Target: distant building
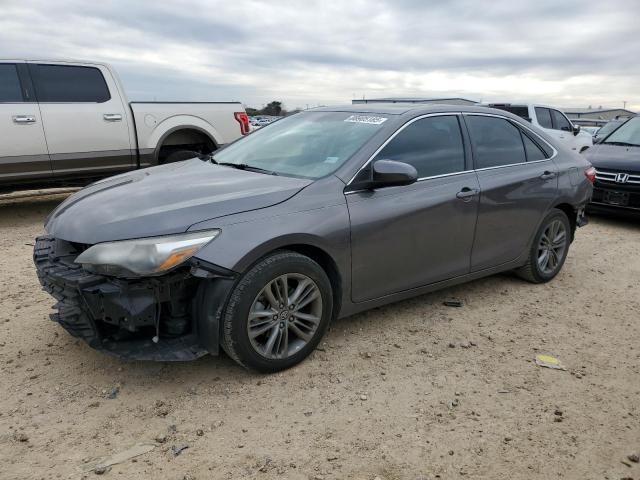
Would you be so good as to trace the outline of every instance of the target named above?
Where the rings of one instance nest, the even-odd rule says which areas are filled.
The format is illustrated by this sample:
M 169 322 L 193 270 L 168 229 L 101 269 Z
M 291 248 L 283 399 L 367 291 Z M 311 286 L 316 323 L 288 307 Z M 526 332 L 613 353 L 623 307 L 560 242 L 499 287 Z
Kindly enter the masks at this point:
M 636 113 L 626 109 L 620 108 L 609 108 L 599 107 L 597 108 L 568 108 L 564 109 L 564 113 L 572 120 L 577 119 L 585 119 L 602 120 L 606 121 L 618 118 L 619 117 L 628 117 L 636 115 Z
M 438 104 L 461 105 L 473 105 L 479 103 L 468 99 L 455 97 L 451 98 L 432 98 L 410 97 L 389 97 L 387 98 L 357 99 L 352 100 L 352 104 L 385 103 L 404 103 L 427 104 Z

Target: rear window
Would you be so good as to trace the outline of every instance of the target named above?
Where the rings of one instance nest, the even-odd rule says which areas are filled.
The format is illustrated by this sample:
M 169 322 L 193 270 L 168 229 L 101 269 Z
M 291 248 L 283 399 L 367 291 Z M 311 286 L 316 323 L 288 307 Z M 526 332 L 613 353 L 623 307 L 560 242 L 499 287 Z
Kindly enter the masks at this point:
M 90 103 L 102 103 L 110 100 L 110 94 L 104 78 L 99 68 L 89 67 L 39 64 L 30 66 L 37 96 L 39 102 Z
M 504 119 L 494 117 L 469 115 L 467 121 L 474 149 L 475 165 L 476 169 L 524 163 L 526 159 L 525 149 L 519 129 L 510 122 Z
M 18 75 L 16 66 L 13 64 L 0 64 L 0 102 L 22 102 L 23 98 L 21 86 Z
M 509 112 L 518 116 L 528 121 L 532 121 L 529 116 L 528 106 L 521 106 L 498 104 L 491 104 L 490 107 Z
M 528 135 L 523 133 L 522 137 L 525 147 L 527 161 L 536 161 L 543 160 L 547 158 L 547 154 L 535 143 L 528 137 Z

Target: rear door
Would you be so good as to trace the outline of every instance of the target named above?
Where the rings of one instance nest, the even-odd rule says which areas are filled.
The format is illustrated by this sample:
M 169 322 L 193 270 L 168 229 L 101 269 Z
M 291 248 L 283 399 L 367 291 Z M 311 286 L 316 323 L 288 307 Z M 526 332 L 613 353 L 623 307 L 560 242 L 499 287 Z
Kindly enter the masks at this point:
M 388 159 L 409 163 L 417 169 L 420 180 L 411 185 L 350 192 L 346 195 L 351 224 L 352 258 L 352 298 L 357 302 L 368 300 L 465 274 L 469 271 L 469 263 L 477 212 L 479 187 L 475 173 L 470 170 L 470 159 L 465 155 L 466 151 L 458 114 L 423 117 L 405 124 L 372 159 Z
M 27 69 L 25 63 L 0 63 L 0 184 L 5 185 L 50 177 L 52 173 L 39 109 L 32 91 Z
M 60 176 L 71 174 L 101 175 L 133 168 L 134 160 L 129 134 L 128 116 L 111 74 L 105 67 L 92 65 L 79 65 L 31 63 L 30 69 L 41 111 L 45 133 L 54 174 Z
M 557 194 L 557 168 L 551 158 L 554 153 L 553 148 L 531 131 L 523 128 L 503 117 L 478 114 L 464 114 L 471 139 L 475 166 L 481 191 L 476 231 L 471 260 L 471 271 L 477 271 L 496 266 L 514 260 L 524 253 L 535 230 Z

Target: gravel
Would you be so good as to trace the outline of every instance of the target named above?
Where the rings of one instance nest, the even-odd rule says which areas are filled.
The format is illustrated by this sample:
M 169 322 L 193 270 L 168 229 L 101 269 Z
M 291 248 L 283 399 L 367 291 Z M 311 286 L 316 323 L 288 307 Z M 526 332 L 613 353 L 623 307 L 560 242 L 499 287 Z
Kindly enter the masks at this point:
M 324 479 L 477 478 L 640 478 L 640 468 L 630 457 L 640 449 L 640 328 L 640 223 L 593 217 L 589 226 L 579 230 L 562 273 L 551 284 L 530 285 L 510 275 L 499 275 L 374 310 L 334 323 L 319 350 L 300 366 L 279 374 L 263 376 L 243 370 L 225 356 L 204 358 L 192 363 L 123 362 L 92 350 L 47 319 L 54 299 L 40 290 L 31 260 L 33 238 L 42 231 L 42 221 L 63 195 L 0 202 L 0 249 L 5 253 L 0 282 L 0 440 L 3 478 L 80 478 L 87 459 L 110 455 L 126 446 L 155 439 L 158 447 L 138 459 L 115 465 L 104 475 L 118 478 L 196 478 Z M 567 371 L 538 368 L 533 361 L 539 352 L 560 358 Z M 105 401 L 101 391 L 121 384 L 120 394 Z M 464 298 L 464 308 L 446 307 L 444 300 Z M 190 446 L 178 456 L 171 453 L 171 447 Z

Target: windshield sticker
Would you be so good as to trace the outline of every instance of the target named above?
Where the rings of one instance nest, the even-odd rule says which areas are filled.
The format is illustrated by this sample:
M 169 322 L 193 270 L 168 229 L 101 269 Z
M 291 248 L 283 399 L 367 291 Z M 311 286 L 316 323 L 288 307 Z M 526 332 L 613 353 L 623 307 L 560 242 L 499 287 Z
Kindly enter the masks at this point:
M 353 115 L 344 120 L 345 122 L 358 123 L 363 123 L 368 124 L 379 125 L 385 122 L 388 118 L 382 117 L 363 115 Z
M 326 161 L 325 159 L 324 163 L 328 163 L 332 164 L 337 162 L 339 159 L 339 157 L 326 157 Z

